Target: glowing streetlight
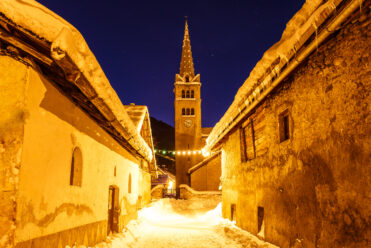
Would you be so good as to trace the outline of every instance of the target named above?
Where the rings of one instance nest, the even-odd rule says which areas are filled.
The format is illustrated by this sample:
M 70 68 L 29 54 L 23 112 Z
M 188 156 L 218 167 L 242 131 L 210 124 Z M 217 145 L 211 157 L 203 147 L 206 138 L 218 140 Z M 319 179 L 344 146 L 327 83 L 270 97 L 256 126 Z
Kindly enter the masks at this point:
M 202 149 L 202 154 L 204 157 L 208 157 L 210 154 L 210 152 L 204 149 Z

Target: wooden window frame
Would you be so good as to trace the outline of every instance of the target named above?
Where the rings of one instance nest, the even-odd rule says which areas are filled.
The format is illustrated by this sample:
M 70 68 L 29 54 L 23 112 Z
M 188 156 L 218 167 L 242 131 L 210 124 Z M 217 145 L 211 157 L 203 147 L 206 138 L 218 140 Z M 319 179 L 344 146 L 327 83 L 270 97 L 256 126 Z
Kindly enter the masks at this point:
M 241 160 L 242 162 L 246 162 L 248 161 L 256 158 L 256 151 L 255 140 L 254 125 L 253 118 L 249 118 L 246 122 L 241 125 L 240 132 L 240 142 L 241 156 Z M 252 146 L 252 154 L 249 154 L 248 151 L 250 148 L 247 143 L 247 139 L 251 139 L 250 145 Z

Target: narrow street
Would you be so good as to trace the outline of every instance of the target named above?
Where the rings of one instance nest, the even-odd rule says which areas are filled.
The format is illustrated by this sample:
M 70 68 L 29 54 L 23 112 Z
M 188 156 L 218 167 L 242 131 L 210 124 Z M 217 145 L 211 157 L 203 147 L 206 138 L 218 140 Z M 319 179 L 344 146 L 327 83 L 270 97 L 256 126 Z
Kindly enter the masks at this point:
M 276 246 L 262 241 L 249 233 L 240 229 L 228 220 L 221 218 L 220 213 L 221 209 L 219 204 L 215 209 L 211 209 L 211 206 L 215 206 L 215 203 L 207 201 L 176 200 L 174 199 L 162 199 L 141 210 L 137 220 L 132 220 L 121 233 L 108 237 L 106 243 L 96 244 L 95 248 L 122 248 L 126 247 L 135 248 L 160 248 L 164 247 L 169 248 L 173 247 L 186 248 L 211 248 L 215 247 L 226 248 L 240 248 L 259 247 L 272 248 Z M 78 246 L 80 248 L 84 246 Z

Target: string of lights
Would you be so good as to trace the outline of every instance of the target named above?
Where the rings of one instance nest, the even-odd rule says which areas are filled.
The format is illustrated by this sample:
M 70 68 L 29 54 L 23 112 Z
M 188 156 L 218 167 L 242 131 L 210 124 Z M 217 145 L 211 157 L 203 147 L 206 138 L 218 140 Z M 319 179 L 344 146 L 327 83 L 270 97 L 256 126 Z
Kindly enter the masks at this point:
M 206 153 L 201 150 L 188 150 L 176 151 L 172 150 L 158 149 L 154 149 L 155 153 L 155 154 L 170 155 L 174 155 L 172 156 L 179 155 L 198 155 L 209 156 L 209 153 L 205 154 Z
M 201 155 L 202 153 L 202 151 L 200 150 L 188 150 L 176 151 L 172 150 L 158 149 L 154 149 L 155 154 L 172 155 Z

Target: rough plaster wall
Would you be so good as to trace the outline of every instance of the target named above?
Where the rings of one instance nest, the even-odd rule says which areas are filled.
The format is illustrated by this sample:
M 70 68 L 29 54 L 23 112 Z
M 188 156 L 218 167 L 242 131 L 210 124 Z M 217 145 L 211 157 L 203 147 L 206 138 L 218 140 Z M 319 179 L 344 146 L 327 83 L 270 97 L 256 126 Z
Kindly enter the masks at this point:
M 195 171 L 190 175 L 191 181 L 191 182 L 190 186 L 194 189 L 199 191 L 203 191 L 207 190 L 207 179 L 208 181 L 207 174 L 207 166 L 203 166 Z
M 349 24 L 328 41 L 319 47 L 300 68 L 277 89 L 266 102 L 264 139 L 269 148 L 267 153 L 246 163 L 241 163 L 240 156 L 238 130 L 231 134 L 223 147 L 223 217 L 230 217 L 230 203 L 237 203 L 237 224 L 255 234 L 257 233 L 257 206 L 264 207 L 265 236 L 267 240 L 284 247 L 367 247 L 371 237 L 370 226 L 371 220 L 370 215 L 371 197 L 370 193 L 371 123 L 370 109 L 371 75 L 370 66 L 371 34 L 370 15 L 367 10 L 363 10 L 363 16 Z M 290 113 L 290 139 L 279 144 L 278 115 L 287 108 Z
M 196 190 L 202 191 L 203 190 L 210 191 L 214 191 L 219 190 L 221 171 L 221 156 L 217 156 L 206 164 L 191 174 L 191 187 Z
M 141 189 L 138 183 L 140 176 L 138 165 L 139 161 L 125 150 L 110 136 L 82 111 L 61 93 L 47 80 L 34 70 L 30 70 L 29 79 L 30 86 L 27 92 L 27 116 L 25 120 L 24 139 L 17 210 L 17 219 L 16 242 L 20 242 L 77 227 L 107 220 L 108 194 L 110 185 L 115 185 L 119 187 L 121 214 L 121 219 L 127 221 L 136 216 L 138 193 Z M 77 146 L 81 148 L 83 159 L 83 166 L 82 187 L 70 186 L 70 169 L 73 149 Z M 132 178 L 132 193 L 128 194 L 128 182 L 129 172 Z M 114 169 L 116 165 L 116 176 L 114 176 Z M 20 68 L 17 64 L 14 68 Z
M 0 179 L 1 192 L 0 199 L 0 247 L 12 247 L 14 240 L 16 202 L 16 197 L 18 186 L 18 176 L 20 165 L 20 160 L 22 151 L 23 133 L 23 127 L 24 119 L 27 114 L 24 109 L 25 100 L 24 97 L 27 86 L 28 76 L 28 70 L 26 66 L 11 58 L 6 56 L 0 56 L 0 97 L 1 101 L 0 114 L 0 170 L 1 168 Z
M 141 179 L 137 182 L 139 182 L 138 188 L 139 190 L 139 194 L 141 197 L 141 201 L 139 206 L 137 207 L 140 208 L 141 208 L 145 206 L 151 202 L 151 176 L 149 173 L 141 171 Z

